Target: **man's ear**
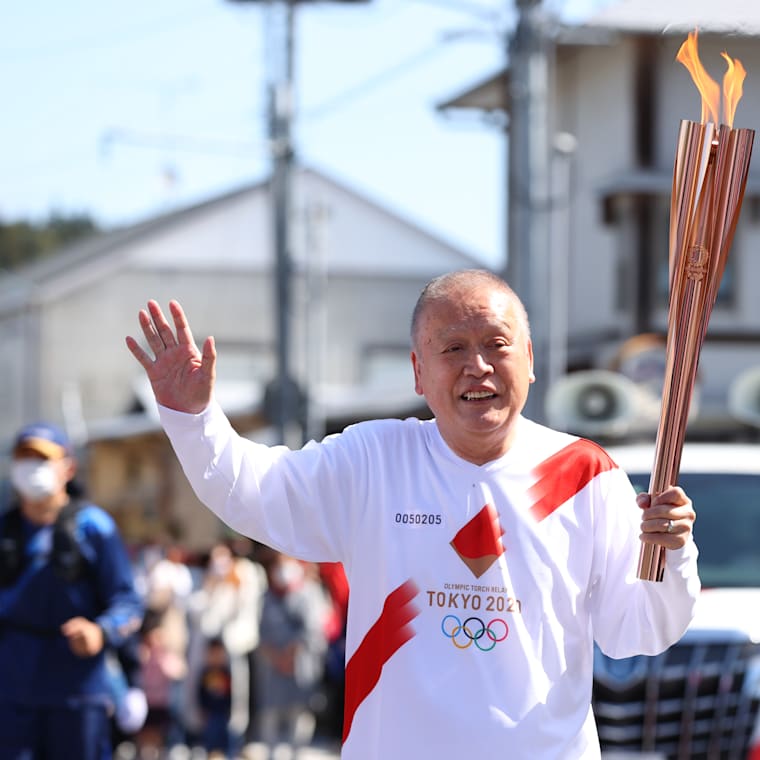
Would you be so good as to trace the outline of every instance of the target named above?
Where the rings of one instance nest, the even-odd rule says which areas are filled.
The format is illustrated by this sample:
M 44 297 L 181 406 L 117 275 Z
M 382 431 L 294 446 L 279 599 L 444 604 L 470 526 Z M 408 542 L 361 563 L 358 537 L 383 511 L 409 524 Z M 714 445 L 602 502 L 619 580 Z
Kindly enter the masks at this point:
M 529 382 L 531 383 L 535 382 L 536 378 L 534 371 L 534 361 L 532 341 L 531 339 L 528 339 L 528 343 L 527 347 L 529 359 L 529 376 L 528 374 Z
M 414 375 L 415 385 L 414 383 L 415 392 L 422 397 L 424 393 L 421 380 L 421 363 L 414 350 L 411 353 L 411 359 Z

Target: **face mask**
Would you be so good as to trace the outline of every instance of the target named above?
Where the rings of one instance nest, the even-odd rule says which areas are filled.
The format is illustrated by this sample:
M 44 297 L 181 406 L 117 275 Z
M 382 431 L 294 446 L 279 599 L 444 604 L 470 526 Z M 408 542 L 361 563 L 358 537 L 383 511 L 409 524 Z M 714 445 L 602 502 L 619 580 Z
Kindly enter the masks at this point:
M 50 462 L 39 460 L 19 460 L 12 463 L 10 472 L 11 482 L 22 497 L 31 501 L 36 501 L 44 499 L 56 493 L 60 486 L 54 465 Z

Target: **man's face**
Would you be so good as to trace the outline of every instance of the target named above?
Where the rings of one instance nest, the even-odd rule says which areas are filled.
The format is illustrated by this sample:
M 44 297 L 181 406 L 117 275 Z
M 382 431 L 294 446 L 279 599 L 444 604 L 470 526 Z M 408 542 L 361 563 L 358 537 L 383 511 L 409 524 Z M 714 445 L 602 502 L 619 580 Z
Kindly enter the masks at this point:
M 23 510 L 28 519 L 38 524 L 48 524 L 54 522 L 59 511 L 68 501 L 66 486 L 74 475 L 76 467 L 74 460 L 68 456 L 48 457 L 34 450 L 21 448 L 14 453 L 11 469 L 11 479 L 20 497 Z
M 507 451 L 512 442 L 515 423 L 525 404 L 530 383 L 534 381 L 532 346 L 513 296 L 489 284 L 475 283 L 454 288 L 448 297 L 429 303 L 420 316 L 412 357 L 416 392 L 424 397 L 435 416 L 442 436 L 452 450 L 466 460 L 481 464 L 499 457 Z

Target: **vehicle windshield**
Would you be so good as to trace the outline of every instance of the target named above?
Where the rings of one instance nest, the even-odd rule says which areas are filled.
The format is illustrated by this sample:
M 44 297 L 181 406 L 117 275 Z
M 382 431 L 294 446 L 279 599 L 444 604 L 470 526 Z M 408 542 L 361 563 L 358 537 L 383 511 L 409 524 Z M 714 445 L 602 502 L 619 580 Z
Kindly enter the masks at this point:
M 725 473 L 680 473 L 679 483 L 692 500 L 697 517 L 694 527 L 694 533 L 699 551 L 699 574 L 703 587 L 735 587 L 760 586 L 760 547 L 757 542 L 760 535 L 760 475 Z M 649 475 L 631 473 L 630 477 L 637 491 L 646 491 L 649 485 Z

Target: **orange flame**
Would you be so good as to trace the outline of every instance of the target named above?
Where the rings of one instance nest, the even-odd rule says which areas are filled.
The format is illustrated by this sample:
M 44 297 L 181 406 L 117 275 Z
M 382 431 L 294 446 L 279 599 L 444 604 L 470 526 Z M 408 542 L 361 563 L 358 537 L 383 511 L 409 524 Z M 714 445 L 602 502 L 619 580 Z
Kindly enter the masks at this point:
M 741 62 L 737 59 L 731 59 L 724 50 L 721 54 L 726 61 L 728 67 L 723 80 L 723 92 L 725 120 L 729 126 L 733 126 L 734 117 L 737 105 L 743 94 L 743 83 L 746 76 L 746 71 Z
M 676 59 L 686 67 L 699 91 L 702 99 L 701 121 L 719 124 L 719 116 L 721 101 L 720 87 L 707 72 L 699 59 L 697 39 L 698 35 L 696 30 L 690 33 L 678 52 Z M 728 126 L 732 127 L 737 105 L 743 90 L 743 82 L 747 73 L 738 59 L 731 59 L 726 52 L 720 53 L 727 63 L 727 70 L 723 79 L 723 120 Z

